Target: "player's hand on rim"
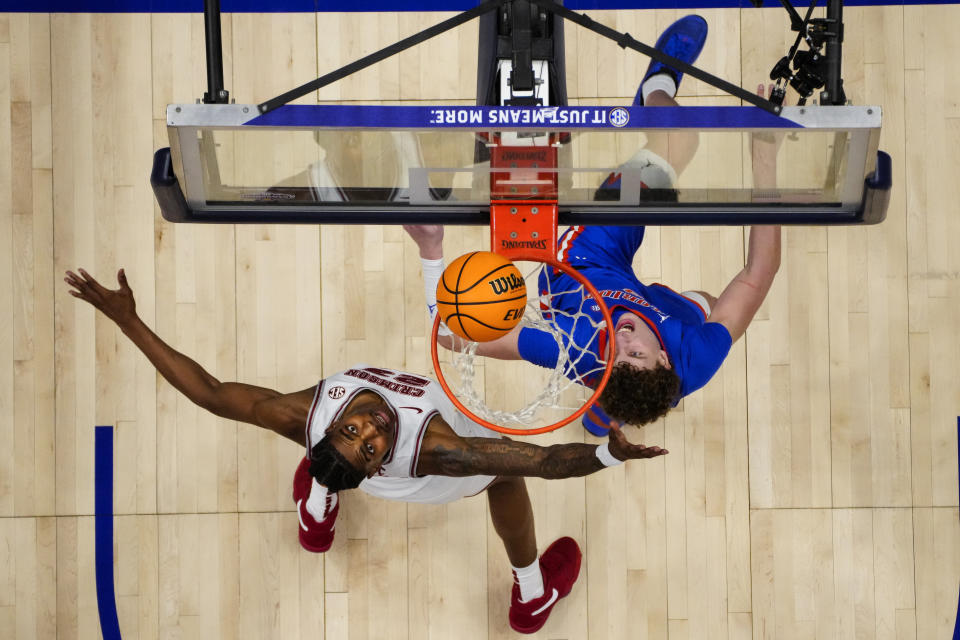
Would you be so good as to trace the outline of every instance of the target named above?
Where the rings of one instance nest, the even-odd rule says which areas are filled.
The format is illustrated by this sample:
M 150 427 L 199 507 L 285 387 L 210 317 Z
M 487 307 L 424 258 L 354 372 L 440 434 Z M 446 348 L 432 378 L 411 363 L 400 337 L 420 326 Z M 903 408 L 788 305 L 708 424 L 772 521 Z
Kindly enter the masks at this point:
M 616 458 L 620 460 L 640 459 L 657 457 L 668 454 L 668 450 L 655 446 L 648 447 L 641 444 L 635 444 L 630 442 L 621 430 L 619 423 L 612 421 L 610 424 L 608 448 L 610 453 Z
M 118 271 L 117 277 L 120 288 L 116 290 L 107 289 L 88 273 L 84 269 L 80 268 L 77 273 L 70 271 L 66 272 L 65 282 L 73 288 L 68 291 L 70 295 L 83 300 L 89 303 L 119 325 L 126 321 L 136 317 L 135 300 L 131 289 L 128 283 L 123 268 Z

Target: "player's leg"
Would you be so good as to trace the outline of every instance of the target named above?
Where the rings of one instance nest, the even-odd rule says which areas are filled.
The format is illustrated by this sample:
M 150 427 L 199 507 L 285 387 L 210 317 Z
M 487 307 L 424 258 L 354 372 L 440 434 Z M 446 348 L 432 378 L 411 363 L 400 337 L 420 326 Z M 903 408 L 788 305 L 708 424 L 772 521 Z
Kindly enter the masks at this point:
M 643 227 L 575 227 L 562 236 L 558 244 L 558 258 L 574 266 L 595 265 L 631 269 L 634 256 L 643 239 Z M 647 145 L 622 166 L 634 165 L 638 168 L 643 189 L 672 191 L 677 176 L 690 162 L 697 150 L 699 139 L 697 132 L 649 134 Z M 701 52 L 707 35 L 707 23 L 701 16 L 691 15 L 678 20 L 665 30 L 656 43 L 656 49 L 692 65 Z M 633 102 L 637 106 L 678 106 L 675 98 L 678 86 L 683 74 L 652 59 Z M 601 200 L 608 196 L 619 199 L 622 180 L 621 173 L 612 173 L 598 189 L 596 197 Z
M 653 154 L 662 161 L 674 176 L 681 174 L 693 158 L 699 146 L 699 134 L 695 131 L 675 131 L 650 133 L 644 150 Z M 661 89 L 657 89 L 649 94 L 645 102 L 646 106 L 679 106 L 674 97 Z M 649 155 L 644 159 L 650 159 Z
M 573 538 L 563 537 L 552 543 L 538 560 L 536 553 L 536 542 L 533 512 L 523 477 L 499 477 L 487 490 L 490 513 L 496 531 L 503 541 L 515 577 L 508 620 L 512 628 L 520 633 L 533 633 L 543 626 L 557 601 L 569 593 L 579 574 L 581 555 L 579 548 Z
M 527 567 L 537 560 L 537 550 L 533 511 L 523 478 L 515 477 L 503 477 L 496 480 L 487 490 L 489 508 L 494 527 L 504 544 L 509 559 L 513 567 Z
M 654 47 L 660 51 L 690 64 L 696 60 L 702 50 L 708 30 L 706 21 L 701 16 L 691 15 L 678 20 L 665 30 Z M 637 91 L 634 101 L 634 106 L 678 106 L 675 97 L 683 74 L 659 62 L 652 60 Z M 680 174 L 693 157 L 698 147 L 699 137 L 695 132 L 678 132 L 676 133 L 654 134 L 649 137 L 646 149 L 666 161 L 676 174 Z

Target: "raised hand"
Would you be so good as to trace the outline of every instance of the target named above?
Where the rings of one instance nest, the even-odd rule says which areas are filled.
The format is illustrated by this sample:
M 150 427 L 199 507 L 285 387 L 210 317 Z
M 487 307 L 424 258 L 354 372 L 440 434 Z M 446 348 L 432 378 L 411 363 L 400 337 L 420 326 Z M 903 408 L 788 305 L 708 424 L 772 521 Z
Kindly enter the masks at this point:
M 404 229 L 416 243 L 420 251 L 420 257 L 426 259 L 439 259 L 443 257 L 442 241 L 444 234 L 444 229 L 442 225 L 403 225 Z
M 64 279 L 72 288 L 69 292 L 72 296 L 85 300 L 120 326 L 136 317 L 135 302 L 132 291 L 128 283 L 123 268 L 118 271 L 117 277 L 120 288 L 116 290 L 107 289 L 81 267 L 78 274 L 68 270 Z
M 776 186 L 776 161 L 780 146 L 786 134 L 782 131 L 773 133 L 759 132 L 751 134 L 752 159 L 755 182 L 758 187 L 767 188 L 772 188 Z M 773 92 L 774 84 L 766 87 L 762 83 L 758 85 L 756 93 L 761 97 L 767 97 Z
M 610 426 L 608 448 L 610 453 L 616 458 L 620 460 L 624 460 L 650 458 L 666 455 L 669 451 L 656 446 L 648 447 L 641 444 L 633 444 L 626 438 L 617 422 L 611 422 Z

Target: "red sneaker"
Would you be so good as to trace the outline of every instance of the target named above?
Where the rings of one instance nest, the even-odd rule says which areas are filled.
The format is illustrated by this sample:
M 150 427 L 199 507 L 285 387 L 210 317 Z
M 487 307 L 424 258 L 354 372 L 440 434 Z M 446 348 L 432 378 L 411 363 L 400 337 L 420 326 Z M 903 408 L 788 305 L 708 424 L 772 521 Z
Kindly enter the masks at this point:
M 520 602 L 520 591 L 517 582 L 513 584 L 509 621 L 511 628 L 520 633 L 533 633 L 543 627 L 553 607 L 558 600 L 568 595 L 579 574 L 581 563 L 581 553 L 576 541 L 569 537 L 562 537 L 551 544 L 540 557 L 540 564 L 544 585 L 544 595 L 527 602 Z
M 293 486 L 293 497 L 297 507 L 300 527 L 299 532 L 299 540 L 302 547 L 309 551 L 319 553 L 326 552 L 333 544 L 335 523 L 339 509 L 339 499 L 331 509 L 331 504 L 334 500 L 334 494 L 328 494 L 326 499 L 325 516 L 322 521 L 317 521 L 306 508 L 306 502 L 310 495 L 313 479 L 309 472 L 310 461 L 305 456 L 296 469 Z
M 309 472 L 310 460 L 305 456 L 301 461 L 296 469 L 293 484 L 293 499 L 296 504 L 300 500 L 306 500 L 311 492 L 312 482 L 312 477 Z

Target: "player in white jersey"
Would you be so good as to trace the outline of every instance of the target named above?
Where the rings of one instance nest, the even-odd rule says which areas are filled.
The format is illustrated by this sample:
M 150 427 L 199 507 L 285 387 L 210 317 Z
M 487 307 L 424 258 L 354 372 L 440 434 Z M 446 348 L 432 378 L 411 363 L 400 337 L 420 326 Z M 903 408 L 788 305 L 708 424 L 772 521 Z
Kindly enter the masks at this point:
M 260 426 L 303 445 L 305 426 L 307 454 L 294 475 L 294 494 L 300 522 L 300 543 L 310 551 L 325 551 L 331 546 L 339 504 L 336 492 L 358 487 L 372 495 L 403 501 L 446 502 L 486 490 L 492 520 L 516 575 L 508 621 L 513 629 L 528 634 L 541 628 L 556 602 L 569 593 L 579 573 L 581 554 L 576 542 L 567 536 L 556 541 L 538 558 L 532 510 L 523 477 L 566 478 L 586 475 L 629 459 L 650 458 L 668 453 L 663 449 L 633 444 L 614 426 L 608 442 L 598 447 L 581 443 L 558 444 L 546 447 L 506 439 L 470 421 L 456 411 L 438 385 L 429 379 L 396 370 L 359 365 L 330 377 L 311 388 L 288 394 L 260 387 L 217 380 L 194 361 L 167 345 L 141 321 L 136 312 L 133 294 L 122 269 L 118 272 L 119 290 L 108 290 L 82 269 L 65 275 L 72 295 L 91 304 L 116 323 L 169 383 L 199 406 L 219 416 Z
M 382 422 L 394 429 L 394 442 L 374 474 L 361 480 L 358 487 L 364 492 L 377 497 L 408 502 L 445 503 L 482 492 L 496 477 L 489 475 L 475 475 L 460 477 L 433 475 L 417 476 L 416 471 L 424 436 L 432 419 L 438 416 L 460 437 L 499 438 L 499 434 L 468 419 L 458 411 L 437 383 L 426 378 L 386 368 L 357 365 L 320 381 L 307 421 L 307 449 L 309 453 L 323 440 L 329 426 L 337 421 L 357 395 L 365 392 L 374 394 L 383 406 Z

